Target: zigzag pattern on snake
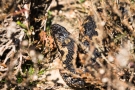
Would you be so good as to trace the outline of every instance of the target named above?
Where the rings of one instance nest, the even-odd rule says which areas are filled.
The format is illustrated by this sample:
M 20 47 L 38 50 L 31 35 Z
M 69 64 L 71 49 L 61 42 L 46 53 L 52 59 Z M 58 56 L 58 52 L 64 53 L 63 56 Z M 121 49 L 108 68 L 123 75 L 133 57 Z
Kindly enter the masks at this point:
M 91 77 L 91 74 L 87 72 L 87 69 L 86 71 L 84 67 L 83 69 L 83 65 L 79 65 L 81 66 L 77 67 L 76 63 L 79 62 L 78 59 L 78 52 L 80 47 L 79 46 L 75 41 L 72 37 L 71 39 L 71 34 L 62 26 L 58 24 L 53 24 L 51 27 L 51 33 L 54 38 L 55 42 L 59 52 L 60 52 L 61 56 L 61 58 L 63 65 L 63 69 L 60 69 L 60 72 L 63 79 L 67 84 L 68 85 L 71 87 L 81 88 L 86 87 L 92 84 L 90 83 L 92 82 L 88 82 L 88 80 L 86 79 L 88 79 L 87 75 L 88 73 Z M 84 28 L 84 30 L 81 35 L 80 33 L 80 38 L 83 38 L 84 36 L 84 35 L 89 37 L 89 39 L 92 39 L 93 36 L 97 36 L 98 34 L 96 30 L 95 32 L 96 25 L 92 17 L 90 16 L 88 16 L 85 21 L 83 25 L 82 25 Z M 93 53 L 94 57 L 95 56 L 94 58 L 89 58 L 95 62 L 96 60 L 96 58 L 100 56 L 100 53 L 95 49 Z M 90 44 L 89 43 L 86 39 L 82 39 L 84 40 L 80 40 L 84 46 L 89 47 Z M 87 74 L 86 75 L 86 76 L 83 75 Z

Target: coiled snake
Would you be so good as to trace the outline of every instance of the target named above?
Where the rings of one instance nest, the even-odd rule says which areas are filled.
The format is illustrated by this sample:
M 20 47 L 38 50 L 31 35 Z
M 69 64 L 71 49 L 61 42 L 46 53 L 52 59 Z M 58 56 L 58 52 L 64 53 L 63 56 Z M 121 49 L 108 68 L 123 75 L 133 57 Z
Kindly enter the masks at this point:
M 81 67 L 82 66 L 78 67 L 77 68 L 76 64 L 78 61 L 78 57 L 79 45 L 77 44 L 73 38 L 71 38 L 71 34 L 62 26 L 58 24 L 54 24 L 51 26 L 51 30 L 52 36 L 53 36 L 57 47 L 58 47 L 58 51 L 59 51 L 61 55 L 61 59 L 63 63 L 63 69 L 60 69 L 60 72 L 63 79 L 67 84 L 68 85 L 71 87 L 81 88 L 86 87 L 92 84 L 90 83 L 92 82 L 88 82 L 88 76 L 86 75 L 90 75 L 91 77 L 91 74 L 86 72 L 86 70 Z M 83 24 L 84 30 L 82 34 L 83 34 L 89 37 L 90 40 L 93 36 L 98 35 L 97 31 L 95 31 L 96 25 L 92 17 L 90 16 L 89 15 L 86 19 L 86 22 Z M 87 40 L 79 40 L 85 45 L 83 46 L 87 46 L 90 45 L 86 43 L 88 43 Z M 100 56 L 100 52 L 99 54 L 97 51 L 96 49 L 93 53 L 96 57 Z M 83 38 L 83 35 L 79 34 L 81 35 L 79 36 Z M 90 81 L 92 80 L 90 77 Z M 93 59 L 95 59 L 94 57 Z

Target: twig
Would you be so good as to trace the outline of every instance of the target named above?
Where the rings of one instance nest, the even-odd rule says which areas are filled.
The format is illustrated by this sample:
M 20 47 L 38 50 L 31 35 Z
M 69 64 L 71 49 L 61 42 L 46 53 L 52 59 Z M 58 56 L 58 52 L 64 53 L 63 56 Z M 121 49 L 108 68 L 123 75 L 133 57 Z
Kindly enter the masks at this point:
M 10 57 L 15 53 L 15 46 L 12 46 L 12 47 L 11 51 L 7 54 L 5 59 L 3 63 L 4 65 Z
M 0 67 L 0 71 L 3 71 L 1 72 L 6 71 L 9 69 L 7 68 L 3 68 L 1 65 Z
M 41 27 L 40 28 L 44 27 L 44 32 L 46 30 L 46 26 L 47 18 L 43 19 L 41 23 Z M 48 12 L 52 6 L 52 5 L 54 1 L 55 0 L 52 0 L 50 5 L 49 6 L 46 11 L 45 18 L 47 16 Z
M 4 52 L 4 51 L 8 49 L 12 42 L 12 40 L 8 41 L 5 46 L 4 44 L 0 49 L 0 56 L 2 56 Z
M 15 70 L 15 75 L 17 75 L 20 70 L 22 62 L 22 54 L 20 53 L 19 57 L 18 55 L 19 59 L 19 64 L 16 71 Z M 17 57 L 17 59 L 18 59 L 18 58 Z

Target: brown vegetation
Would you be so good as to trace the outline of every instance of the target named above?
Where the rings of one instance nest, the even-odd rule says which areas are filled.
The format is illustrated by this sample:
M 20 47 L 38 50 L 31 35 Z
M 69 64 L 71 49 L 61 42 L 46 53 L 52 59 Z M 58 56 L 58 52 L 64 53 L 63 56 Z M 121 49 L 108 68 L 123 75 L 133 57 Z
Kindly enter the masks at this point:
M 61 25 L 65 27 L 68 31 L 72 33 L 72 37 L 77 40 L 79 31 L 82 30 L 82 25 L 84 20 L 87 16 L 92 15 L 96 23 L 96 31 L 98 32 L 98 36 L 93 38 L 94 46 L 93 48 L 97 48 L 99 51 L 103 52 L 97 62 L 101 67 L 99 68 L 93 65 L 93 69 L 89 68 L 92 73 L 94 73 L 95 77 L 100 79 L 104 86 L 105 90 L 135 90 L 135 59 L 135 49 L 134 51 L 135 37 L 135 1 L 133 0 L 86 0 L 32 0 L 6 0 L 9 1 L 7 4 L 2 0 L 0 0 L 4 2 L 0 6 L 0 15 L 1 19 L 0 24 L 0 89 L 7 89 L 16 90 L 20 89 L 41 90 L 72 90 L 72 88 L 68 87 L 61 77 L 58 70 L 61 66 L 60 55 L 54 42 L 54 40 L 50 33 L 50 28 L 51 24 L 56 23 Z M 79 57 L 84 66 L 91 65 L 84 56 L 86 57 L 86 55 L 81 55 L 80 53 Z M 87 55 L 87 57 L 91 57 L 91 52 Z M 92 90 L 92 86 L 86 89 L 88 90 Z M 93 79 L 91 82 L 92 83 L 96 82 Z M 12 3 L 15 1 L 17 3 Z

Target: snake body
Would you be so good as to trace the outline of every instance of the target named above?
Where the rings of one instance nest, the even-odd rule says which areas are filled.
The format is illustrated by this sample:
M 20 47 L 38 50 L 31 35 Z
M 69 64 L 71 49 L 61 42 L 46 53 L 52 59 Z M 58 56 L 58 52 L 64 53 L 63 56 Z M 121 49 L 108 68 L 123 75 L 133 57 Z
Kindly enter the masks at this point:
M 74 74 L 77 74 L 77 72 L 76 72 L 74 67 L 73 64 L 75 64 L 76 59 L 77 55 L 77 45 L 76 45 L 74 40 L 71 38 L 70 37 L 70 33 L 63 27 L 57 24 L 53 24 L 51 27 L 52 33 L 53 36 L 56 44 L 60 53 L 61 53 L 62 57 L 61 59 L 62 59 L 64 69 L 70 70 L 68 71 Z M 63 73 L 61 69 L 60 72 L 62 76 L 62 77 L 67 84 L 68 85 L 72 87 L 84 87 L 85 83 L 85 81 L 83 79 L 79 78 L 73 78 L 72 75 L 66 74 L 68 73 Z
M 83 77 L 81 77 L 82 75 L 77 71 L 76 70 L 76 65 L 75 65 L 78 59 L 77 58 L 78 46 L 73 38 L 70 37 L 71 35 L 64 27 L 58 24 L 55 24 L 51 25 L 51 31 L 52 35 L 54 38 L 56 45 L 57 46 L 59 51 L 61 55 L 62 65 L 63 63 L 63 69 L 60 69 L 60 72 L 63 79 L 67 84 L 68 85 L 71 87 L 75 87 L 80 88 L 87 87 L 88 84 L 91 84 L 89 83 L 87 83 Z M 84 29 L 83 34 L 89 36 L 90 40 L 94 35 L 97 35 L 97 32 L 95 30 L 96 26 L 92 18 L 90 17 L 86 18 L 87 20 L 87 21 L 84 25 L 83 23 Z M 86 39 L 82 42 L 85 46 L 85 43 L 88 43 Z M 85 73 L 85 69 L 84 71 L 82 70 L 83 75 Z M 93 52 L 96 54 L 97 54 L 97 52 Z M 82 35 L 81 37 L 83 37 Z M 90 44 L 86 44 L 88 45 Z

